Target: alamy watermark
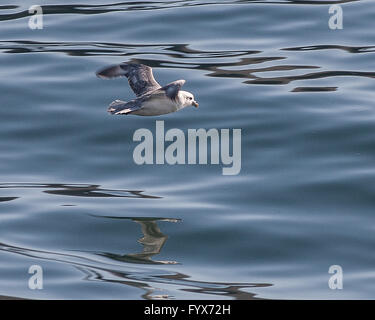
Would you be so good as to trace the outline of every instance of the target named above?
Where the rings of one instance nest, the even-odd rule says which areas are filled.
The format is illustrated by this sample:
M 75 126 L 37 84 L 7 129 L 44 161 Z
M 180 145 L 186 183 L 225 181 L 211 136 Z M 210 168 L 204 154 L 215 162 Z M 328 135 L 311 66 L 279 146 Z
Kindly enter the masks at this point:
M 329 278 L 328 284 L 329 288 L 333 290 L 335 290 L 339 289 L 339 290 L 343 289 L 343 270 L 341 266 L 339 265 L 331 265 L 329 268 L 328 273 L 333 275 Z
M 342 29 L 343 29 L 343 11 L 342 7 L 338 4 L 335 4 L 330 6 L 328 11 L 331 15 L 328 22 L 328 25 L 331 30 Z
M 167 164 L 171 165 L 180 164 L 186 164 L 193 165 L 197 164 L 204 165 L 208 165 L 208 139 L 210 142 L 210 164 L 216 165 L 223 164 L 222 175 L 238 175 L 241 170 L 241 129 L 232 129 L 232 135 L 230 135 L 230 129 L 187 129 L 187 139 L 184 132 L 180 129 L 174 128 L 164 132 L 164 120 L 158 120 L 155 125 L 155 139 L 151 130 L 144 128 L 137 129 L 133 135 L 133 141 L 140 142 L 134 149 L 133 154 L 134 162 L 139 165 L 150 164 Z M 230 145 L 232 145 L 232 156 L 230 153 Z M 166 147 L 166 142 L 170 142 Z
M 33 265 L 29 267 L 28 272 L 29 274 L 33 274 L 32 275 L 29 279 L 28 284 L 29 289 L 33 290 L 38 289 L 40 290 L 43 289 L 43 270 L 41 266 L 39 265 Z
M 34 5 L 29 8 L 28 12 L 32 15 L 29 19 L 28 25 L 30 29 L 34 30 L 37 29 L 43 29 L 43 10 L 41 6 L 39 5 Z

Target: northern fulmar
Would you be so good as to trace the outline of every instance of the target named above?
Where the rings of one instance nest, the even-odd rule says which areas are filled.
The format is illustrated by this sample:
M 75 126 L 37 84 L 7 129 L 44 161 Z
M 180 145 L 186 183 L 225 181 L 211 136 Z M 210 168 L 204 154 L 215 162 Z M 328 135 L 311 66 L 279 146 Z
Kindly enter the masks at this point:
M 130 86 L 136 95 L 136 98 L 127 102 L 119 100 L 115 100 L 109 105 L 108 112 L 115 115 L 122 115 L 131 114 L 143 116 L 153 116 L 165 114 L 177 111 L 183 108 L 190 106 L 199 107 L 192 93 L 186 91 L 180 90 L 186 80 L 177 80 L 162 87 L 154 78 L 151 67 L 141 64 L 122 63 L 117 65 L 113 65 L 100 70 L 96 73 L 98 77 L 108 79 L 123 76 L 127 77 Z

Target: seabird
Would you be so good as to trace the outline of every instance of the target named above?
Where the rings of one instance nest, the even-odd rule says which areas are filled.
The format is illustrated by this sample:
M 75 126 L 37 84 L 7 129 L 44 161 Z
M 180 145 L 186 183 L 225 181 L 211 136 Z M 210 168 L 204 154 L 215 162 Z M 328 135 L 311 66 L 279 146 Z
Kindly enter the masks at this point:
M 143 116 L 153 116 L 165 114 L 177 111 L 183 108 L 190 106 L 199 107 L 192 93 L 186 91 L 180 90 L 186 80 L 178 80 L 170 83 L 162 87 L 154 78 L 151 67 L 141 64 L 122 63 L 118 65 L 113 65 L 100 70 L 96 73 L 99 78 L 109 79 L 121 76 L 127 77 L 130 86 L 136 95 L 136 98 L 127 102 L 119 100 L 115 100 L 109 105 L 108 112 L 115 115 L 133 114 Z

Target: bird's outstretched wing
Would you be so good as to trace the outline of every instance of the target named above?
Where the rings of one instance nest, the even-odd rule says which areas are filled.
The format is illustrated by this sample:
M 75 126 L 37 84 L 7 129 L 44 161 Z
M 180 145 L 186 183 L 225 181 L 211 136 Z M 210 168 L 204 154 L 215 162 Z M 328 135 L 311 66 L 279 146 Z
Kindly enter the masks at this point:
M 178 80 L 174 81 L 161 88 L 160 90 L 164 90 L 166 95 L 171 99 L 174 100 L 176 99 L 179 91 L 186 81 L 184 80 Z
M 100 70 L 96 73 L 98 77 L 103 78 L 112 78 L 122 76 L 126 76 L 130 85 L 136 96 L 141 96 L 146 93 L 161 88 L 160 84 L 154 79 L 151 67 L 141 64 L 133 64 L 123 63 L 118 65 L 113 65 Z

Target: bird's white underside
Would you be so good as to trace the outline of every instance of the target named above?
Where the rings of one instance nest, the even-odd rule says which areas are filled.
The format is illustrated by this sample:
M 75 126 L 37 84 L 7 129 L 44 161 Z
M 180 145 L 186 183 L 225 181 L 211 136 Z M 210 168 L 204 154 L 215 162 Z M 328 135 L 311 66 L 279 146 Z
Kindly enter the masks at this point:
M 179 100 L 178 98 L 176 102 L 170 99 L 165 95 L 161 96 L 153 97 L 143 103 L 142 108 L 138 110 L 131 112 L 131 114 L 146 116 L 150 116 L 159 115 L 165 114 L 177 111 L 177 110 L 181 109 L 181 105 L 179 103 L 178 104 Z

